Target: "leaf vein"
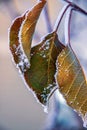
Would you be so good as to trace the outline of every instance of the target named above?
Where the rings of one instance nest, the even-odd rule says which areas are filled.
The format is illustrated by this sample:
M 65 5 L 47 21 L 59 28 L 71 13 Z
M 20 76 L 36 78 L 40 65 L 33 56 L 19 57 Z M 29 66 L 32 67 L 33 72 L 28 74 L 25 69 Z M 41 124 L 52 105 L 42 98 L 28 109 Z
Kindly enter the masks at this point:
M 71 51 L 70 49 L 69 51 L 65 57 L 64 57 L 62 62 L 61 65 L 61 67 L 63 63 L 70 53 Z
M 83 102 L 84 103 L 80 106 L 79 110 L 81 110 L 82 106 L 84 106 L 84 105 L 87 100 L 86 98 Z
M 81 72 L 81 67 L 78 71 L 78 73 L 76 73 L 76 74 L 70 85 L 69 89 L 66 94 L 67 96 L 68 94 L 69 93 L 72 86 L 74 82 L 79 74 L 80 70 Z
M 83 80 L 83 81 L 80 85 L 78 90 L 75 96 L 74 100 L 73 104 L 74 103 L 78 95 L 80 90 L 81 90 L 82 85 L 84 84 L 85 80 Z

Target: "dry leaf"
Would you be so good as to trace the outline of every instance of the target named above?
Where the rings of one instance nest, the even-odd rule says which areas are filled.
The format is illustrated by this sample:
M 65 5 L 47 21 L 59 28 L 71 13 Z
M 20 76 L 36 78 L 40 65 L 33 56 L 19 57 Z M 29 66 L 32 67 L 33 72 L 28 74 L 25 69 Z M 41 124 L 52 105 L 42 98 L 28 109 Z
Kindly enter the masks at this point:
M 78 113 L 83 115 L 84 117 L 87 113 L 87 85 L 85 77 L 81 66 L 75 54 L 70 46 L 68 46 L 64 49 L 63 49 L 61 53 L 58 57 L 58 68 L 57 81 L 59 85 L 60 92 L 64 95 L 64 97 L 69 105 L 78 112 Z
M 22 73 L 24 78 L 29 86 L 35 93 L 41 103 L 45 105 L 51 92 L 55 89 L 56 83 L 54 75 L 55 75 L 56 71 L 56 64 L 55 66 L 56 60 L 58 55 L 64 47 L 59 41 L 58 38 L 57 34 L 54 32 L 49 34 L 42 40 L 40 44 L 32 48 L 31 47 L 32 39 L 37 21 L 42 9 L 47 1 L 43 0 L 42 2 L 40 1 L 37 5 L 33 7 L 31 11 L 29 11 L 22 17 L 17 18 L 12 25 L 10 31 L 10 49 L 11 51 L 15 62 Z M 19 34 L 20 31 L 20 36 Z
M 46 2 L 47 1 L 43 0 L 39 2 L 36 4 L 37 5 L 33 7 L 31 11 L 28 12 L 25 19 L 22 24 L 19 34 L 20 36 L 19 35 L 20 40 L 20 44 L 21 43 L 25 54 L 28 58 L 30 61 L 30 56 L 31 46 L 32 40 L 36 25 L 37 21 L 44 6 Z
M 32 39 L 36 24 L 38 18 L 46 2 L 47 1 L 43 0 L 39 2 L 38 2 L 36 6 L 33 6 L 35 7 L 30 10 L 32 11 L 27 11 L 24 15 L 16 19 L 13 23 L 10 29 L 9 37 L 10 43 L 10 49 L 13 56 L 15 62 L 20 69 L 22 73 L 24 73 L 30 65 L 30 60 L 29 62 L 31 46 Z M 31 23 L 34 21 L 34 24 Z M 19 35 L 20 33 L 20 37 Z

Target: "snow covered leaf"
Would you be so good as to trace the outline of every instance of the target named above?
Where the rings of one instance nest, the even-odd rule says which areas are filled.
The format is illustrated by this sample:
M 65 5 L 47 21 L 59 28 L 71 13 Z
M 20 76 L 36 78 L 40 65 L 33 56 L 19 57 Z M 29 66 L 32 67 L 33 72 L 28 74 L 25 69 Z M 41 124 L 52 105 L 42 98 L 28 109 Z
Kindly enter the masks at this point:
M 26 80 L 27 84 L 29 84 L 30 87 L 34 90 L 36 95 L 41 103 L 45 105 L 46 105 L 47 101 L 49 96 L 53 89 L 54 90 L 56 86 L 55 76 L 54 78 L 54 76 L 56 72 L 56 60 L 58 55 L 64 47 L 59 41 L 58 38 L 57 34 L 53 33 L 49 34 L 48 34 L 40 44 L 36 46 L 31 49 L 31 57 L 30 61 L 31 65 L 29 69 L 24 73 L 24 76 Z
M 35 28 L 36 23 L 41 12 L 46 2 L 45 0 L 41 0 L 43 1 L 38 2 L 36 6 L 33 7 L 31 11 L 27 11 L 24 15 L 16 19 L 13 23 L 10 29 L 9 37 L 10 43 L 10 49 L 11 51 L 15 62 L 20 69 L 21 72 L 24 73 L 30 65 L 30 61 L 29 61 L 31 45 L 33 35 Z M 20 37 L 19 35 L 20 33 Z M 28 60 L 27 58 L 28 56 Z
M 68 46 L 64 49 L 63 49 L 61 53 L 58 57 L 58 70 L 57 79 L 59 86 L 60 91 L 64 96 L 68 104 L 74 109 L 81 115 L 82 115 L 83 119 L 86 115 L 87 117 L 87 84 L 83 71 L 79 62 L 75 54 L 70 46 Z

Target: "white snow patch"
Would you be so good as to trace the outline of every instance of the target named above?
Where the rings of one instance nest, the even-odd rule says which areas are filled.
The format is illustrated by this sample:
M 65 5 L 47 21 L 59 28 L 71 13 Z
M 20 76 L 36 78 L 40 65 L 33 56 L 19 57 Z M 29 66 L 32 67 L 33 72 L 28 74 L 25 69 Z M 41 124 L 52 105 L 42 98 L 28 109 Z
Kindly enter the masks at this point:
M 86 113 L 83 119 L 83 126 L 87 128 L 87 113 Z

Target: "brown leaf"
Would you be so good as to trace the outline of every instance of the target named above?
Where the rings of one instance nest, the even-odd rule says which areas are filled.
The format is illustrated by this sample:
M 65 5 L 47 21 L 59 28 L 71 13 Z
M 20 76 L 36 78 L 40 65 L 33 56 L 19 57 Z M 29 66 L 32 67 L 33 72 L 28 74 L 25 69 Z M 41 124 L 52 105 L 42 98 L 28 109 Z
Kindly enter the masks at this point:
M 10 31 L 10 49 L 14 58 L 14 60 L 18 67 L 21 71 L 24 77 L 24 78 L 29 86 L 35 93 L 41 103 L 45 105 L 47 101 L 50 94 L 55 87 L 56 85 L 55 78 L 54 76 L 56 72 L 56 64 L 55 66 L 56 60 L 58 55 L 64 47 L 59 41 L 58 38 L 57 34 L 54 32 L 50 34 L 49 34 L 42 40 L 40 44 L 36 46 L 31 49 L 31 47 L 32 39 L 36 24 L 41 11 L 44 6 L 46 2 L 45 0 L 42 1 L 41 1 L 30 11 L 29 11 L 22 17 L 17 18 L 12 25 Z M 30 69 L 28 63 L 30 63 Z M 20 36 L 19 34 L 20 31 Z
M 25 19 L 25 15 L 20 17 L 19 17 L 13 22 L 11 27 L 10 30 L 9 39 L 10 45 L 10 49 L 14 58 L 14 59 L 17 65 L 19 61 L 18 55 L 16 55 L 16 50 L 18 47 L 20 43 L 19 44 L 19 39 L 18 35 L 20 28 L 21 25 L 23 20 Z
M 24 73 L 30 65 L 30 61 L 29 61 L 30 56 L 31 44 L 33 35 L 37 20 L 46 2 L 47 1 L 43 0 L 39 2 L 38 2 L 36 6 L 33 7 L 31 11 L 27 11 L 24 15 L 16 19 L 13 23 L 10 29 L 9 38 L 10 42 L 9 40 L 10 44 L 10 49 L 11 51 L 15 62 L 20 69 L 21 72 Z M 20 35 L 19 37 L 19 33 L 20 31 Z M 27 58 L 28 56 L 28 60 Z
M 20 27 L 22 23 L 25 18 L 26 13 L 22 16 L 17 18 L 13 23 L 10 29 L 9 37 L 10 47 L 11 52 L 13 56 L 14 60 L 17 65 L 17 67 L 19 67 L 21 71 L 23 71 L 27 68 L 29 67 L 28 60 L 26 58 L 26 56 L 25 56 L 21 47 L 21 44 L 19 42 L 19 33 Z M 25 60 L 22 60 L 23 59 Z
M 30 55 L 31 47 L 32 39 L 35 29 L 37 21 L 44 6 L 46 2 L 47 1 L 43 0 L 39 2 L 35 5 L 37 6 L 35 6 L 31 9 L 32 10 L 28 12 L 24 21 L 21 27 L 20 32 L 20 38 L 19 36 L 23 49 L 25 54 L 28 58 L 30 61 Z
M 78 112 L 84 116 L 87 112 L 87 85 L 85 77 L 81 66 L 75 54 L 70 46 L 68 46 L 63 50 L 62 51 L 58 57 L 58 68 L 57 81 L 59 85 L 60 92 L 64 95 L 64 97 L 69 105 Z

